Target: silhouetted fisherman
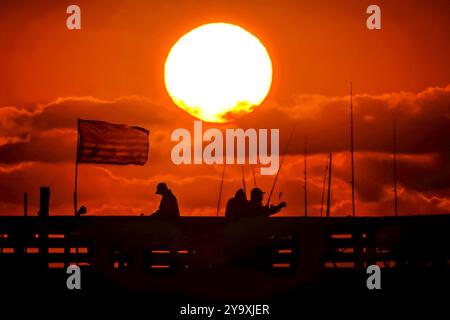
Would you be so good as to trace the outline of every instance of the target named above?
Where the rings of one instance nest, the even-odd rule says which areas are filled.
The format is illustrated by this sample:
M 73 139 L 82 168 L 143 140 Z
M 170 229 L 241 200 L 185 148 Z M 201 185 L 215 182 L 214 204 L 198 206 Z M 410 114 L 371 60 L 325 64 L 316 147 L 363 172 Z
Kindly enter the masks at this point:
M 180 217 L 180 215 L 177 200 L 172 192 L 165 183 L 158 183 L 156 193 L 162 196 L 158 210 L 150 216 L 153 217 L 163 219 L 176 219 Z
M 270 216 L 280 211 L 284 207 L 286 207 L 286 202 L 281 202 L 280 204 L 276 205 L 267 206 L 263 205 L 262 201 L 264 196 L 264 192 L 258 188 L 253 188 L 251 192 L 251 198 L 248 204 L 248 211 L 247 215 L 252 216 Z
M 233 220 L 231 219 L 236 219 L 245 215 L 248 209 L 248 202 L 244 191 L 241 187 L 241 189 L 237 190 L 234 197 L 228 200 L 226 207 L 225 216 L 228 219 Z

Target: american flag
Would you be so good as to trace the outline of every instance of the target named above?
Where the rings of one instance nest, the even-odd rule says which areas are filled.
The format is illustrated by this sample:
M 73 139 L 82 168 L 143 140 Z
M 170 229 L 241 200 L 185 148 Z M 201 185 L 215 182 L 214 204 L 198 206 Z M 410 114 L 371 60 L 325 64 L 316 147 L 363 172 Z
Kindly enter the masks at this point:
M 77 163 L 84 163 L 109 164 L 124 165 L 133 164 L 140 165 L 144 165 L 148 158 L 149 143 L 148 138 L 149 131 L 143 128 L 119 124 L 113 124 L 102 121 L 88 120 L 78 119 L 78 134 Z

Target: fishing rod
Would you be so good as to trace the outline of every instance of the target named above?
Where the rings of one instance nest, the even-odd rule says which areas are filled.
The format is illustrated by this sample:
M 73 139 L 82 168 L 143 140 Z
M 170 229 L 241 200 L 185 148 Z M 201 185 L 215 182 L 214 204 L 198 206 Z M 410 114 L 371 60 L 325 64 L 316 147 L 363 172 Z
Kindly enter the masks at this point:
M 323 214 L 324 197 L 325 190 L 325 187 L 327 174 L 328 168 L 328 163 L 325 167 L 324 173 L 323 186 L 322 191 L 321 204 L 321 208 L 320 215 L 322 218 Z
M 216 216 L 219 216 L 220 205 L 222 193 L 224 178 L 226 166 L 226 163 L 224 163 L 224 165 L 222 173 L 220 188 L 219 193 L 218 203 L 217 207 L 217 211 Z
M 254 167 L 252 164 L 251 167 L 253 177 L 254 187 L 257 187 L 256 178 L 255 174 Z
M 242 181 L 244 193 L 246 194 L 246 189 L 245 174 L 245 169 L 243 164 L 242 166 Z
M 278 169 L 273 183 L 270 191 L 269 196 L 267 200 L 266 206 L 268 206 L 270 204 L 270 200 L 276 183 L 278 178 L 279 172 L 280 172 L 286 155 L 294 132 L 294 128 L 293 128 L 288 139 L 283 155 L 281 159 L 279 168 Z

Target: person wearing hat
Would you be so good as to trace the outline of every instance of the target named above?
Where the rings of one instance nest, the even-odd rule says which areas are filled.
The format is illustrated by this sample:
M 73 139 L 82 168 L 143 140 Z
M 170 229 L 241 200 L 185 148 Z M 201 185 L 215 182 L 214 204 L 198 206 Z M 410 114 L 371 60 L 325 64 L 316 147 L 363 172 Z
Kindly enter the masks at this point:
M 251 190 L 251 196 L 248 207 L 249 205 L 248 215 L 253 216 L 270 216 L 278 212 L 283 208 L 286 207 L 286 202 L 281 202 L 280 204 L 276 205 L 267 206 L 263 205 L 262 200 L 263 202 L 264 192 L 259 188 L 256 187 Z
M 236 191 L 236 192 L 234 197 L 228 200 L 226 207 L 225 216 L 228 220 L 234 220 L 240 217 L 245 214 L 248 209 L 248 203 L 245 192 L 242 188 L 241 188 Z
M 156 194 L 161 195 L 162 197 L 160 202 L 159 209 L 150 216 L 162 219 L 176 219 L 180 217 L 180 214 L 176 197 L 174 195 L 170 189 L 169 190 L 165 183 L 159 183 L 157 186 Z

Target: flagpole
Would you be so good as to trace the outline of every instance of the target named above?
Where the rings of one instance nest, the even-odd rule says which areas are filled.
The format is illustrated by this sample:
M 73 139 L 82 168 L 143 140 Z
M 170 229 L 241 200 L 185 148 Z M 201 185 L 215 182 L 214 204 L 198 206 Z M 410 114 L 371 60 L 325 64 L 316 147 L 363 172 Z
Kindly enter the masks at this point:
M 77 204 L 77 190 L 78 170 L 78 161 L 79 141 L 79 125 L 80 119 L 77 119 L 77 143 L 76 152 L 75 169 L 74 188 L 73 200 L 74 202 L 74 213 L 76 216 L 78 207 Z

